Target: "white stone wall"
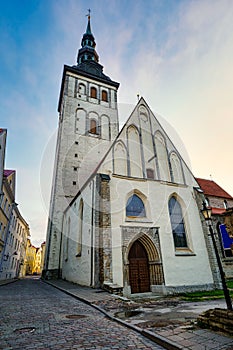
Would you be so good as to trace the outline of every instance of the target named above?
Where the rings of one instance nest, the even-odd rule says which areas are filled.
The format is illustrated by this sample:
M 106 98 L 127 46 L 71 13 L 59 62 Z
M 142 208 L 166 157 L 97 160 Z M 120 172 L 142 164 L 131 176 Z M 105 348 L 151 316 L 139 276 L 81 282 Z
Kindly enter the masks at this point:
M 92 208 L 93 202 L 93 198 L 96 196 L 92 189 L 95 189 L 95 179 L 85 189 L 79 197 L 75 199 L 71 207 L 68 208 L 64 215 L 63 224 L 62 247 L 61 265 L 62 271 L 62 278 L 83 285 L 91 286 L 94 282 L 94 270 L 92 270 L 91 263 L 94 259 L 94 250 L 95 232 L 94 228 L 91 224 L 94 219 L 94 208 Z M 79 210 L 80 206 L 80 201 L 83 201 L 83 219 L 81 223 Z M 82 237 L 79 236 L 82 230 Z
M 110 188 L 111 237 L 112 247 L 112 270 L 113 282 L 123 287 L 124 281 L 124 265 L 122 250 L 122 227 L 137 227 L 141 234 L 148 232 L 148 228 L 156 227 L 158 228 L 165 285 L 169 289 L 187 286 L 213 285 L 213 279 L 208 258 L 205 241 L 194 193 L 193 187 L 197 186 L 196 180 L 178 153 L 168 136 L 149 109 L 143 106 L 143 109 L 136 109 L 98 170 L 98 173 L 106 174 L 110 176 L 109 184 Z M 62 264 L 63 278 L 82 284 L 89 285 L 94 285 L 94 276 L 98 274 L 98 263 L 95 259 L 94 251 L 98 246 L 98 239 L 100 231 L 98 226 L 92 226 L 97 220 L 94 203 L 100 203 L 96 189 L 96 176 L 86 186 L 65 213 L 63 231 L 63 251 Z M 169 214 L 168 201 L 174 194 L 181 205 L 187 240 L 187 248 L 175 248 Z M 145 206 L 146 217 L 126 218 L 126 204 L 128 199 L 135 192 L 142 200 Z M 84 204 L 84 219 L 82 249 L 81 256 L 76 257 L 77 245 L 75 240 L 78 236 L 77 231 L 80 227 L 77 220 L 77 210 L 82 197 Z M 166 157 L 166 164 L 163 158 L 154 157 L 158 150 L 155 144 L 155 135 L 158 131 L 162 140 L 162 151 L 160 156 Z M 154 179 L 146 179 L 146 166 L 154 167 Z M 169 157 L 175 154 L 175 158 L 173 167 L 177 167 L 173 173 L 169 163 Z M 128 153 L 128 146 L 136 143 L 134 155 L 132 150 Z M 116 167 L 115 158 L 115 151 L 120 160 Z M 142 131 L 141 126 L 143 118 L 147 120 Z M 143 110 L 143 115 L 139 118 L 137 113 Z M 129 138 L 133 131 L 133 143 Z M 68 249 L 65 242 L 68 235 Z M 142 99 L 139 104 L 146 104 Z M 115 145 L 120 145 L 117 151 Z
M 198 186 L 190 170 L 182 159 L 166 133 L 149 109 L 144 108 L 142 117 L 140 115 L 140 106 L 136 108 L 118 138 L 116 143 L 98 172 L 112 174 L 110 182 L 111 196 L 111 211 L 113 254 L 113 272 L 114 282 L 123 286 L 123 279 L 121 225 L 149 227 L 159 227 L 159 234 L 161 245 L 165 282 L 166 286 L 200 285 L 213 283 L 202 227 L 192 187 Z M 188 249 L 175 249 L 168 210 L 168 202 L 172 194 L 176 196 L 182 208 L 188 244 Z M 130 220 L 125 216 L 125 211 L 127 200 L 134 193 L 138 193 L 143 200 L 146 207 L 147 217 L 142 219 L 138 218 Z M 131 126 L 141 131 L 142 139 L 138 137 L 138 141 L 133 137 L 133 142 L 138 144 L 134 147 L 135 153 L 129 151 L 127 158 L 119 156 L 119 161 L 114 158 L 116 147 L 121 144 L 127 149 L 130 144 L 128 131 Z M 154 151 L 159 152 L 155 138 L 157 133 L 161 134 L 163 151 L 158 157 L 153 157 Z M 149 162 L 153 162 L 151 167 L 154 168 L 154 179 L 146 180 L 146 168 Z M 175 155 L 175 163 L 169 168 L 169 155 Z M 131 169 L 126 177 L 125 170 L 125 161 Z M 135 170 L 137 167 L 141 172 Z
M 111 168 L 114 174 L 121 175 L 126 175 L 138 178 L 147 178 L 147 169 L 154 171 L 153 179 L 158 180 L 172 182 L 180 184 L 188 184 L 193 181 L 193 176 L 174 145 L 168 136 L 166 132 L 162 127 L 154 114 L 150 110 L 145 101 L 141 98 L 140 102 L 131 115 L 116 141 L 106 163 L 106 167 L 102 166 L 101 171 L 108 171 L 108 163 L 111 157 L 113 163 Z M 198 185 L 195 181 L 197 187 Z
M 59 254 L 63 211 L 67 206 L 90 176 L 118 133 L 118 115 L 116 98 L 117 88 L 107 83 L 98 82 L 94 79 L 85 78 L 79 74 L 76 75 L 68 71 L 66 74 L 60 114 L 59 123 L 52 189 L 51 194 L 50 210 L 46 242 L 46 247 L 45 270 L 55 270 L 59 268 Z M 96 135 L 88 132 L 88 122 L 89 118 L 93 113 L 97 116 L 99 127 L 103 132 Z M 109 102 L 101 101 L 100 98 L 102 89 L 107 90 L 109 95 Z M 93 85 L 97 90 L 97 99 L 90 98 L 90 89 Z M 109 138 L 106 140 L 106 127 L 101 128 L 101 123 L 109 121 Z M 82 88 L 79 90 L 80 83 Z
M 212 276 L 208 259 L 204 237 L 196 203 L 193 197 L 192 188 L 184 186 L 171 186 L 154 181 L 149 181 L 143 182 L 139 180 L 135 181 L 112 176 L 110 183 L 111 194 L 112 228 L 113 260 L 113 272 L 114 282 L 123 286 L 122 265 L 122 253 L 121 226 L 159 227 L 159 232 L 165 281 L 166 286 L 198 285 L 203 284 L 213 283 Z M 189 249 L 175 250 L 168 209 L 168 201 L 172 194 L 178 194 L 184 214 L 184 218 Z M 128 220 L 125 214 L 126 203 L 128 198 L 128 194 L 134 190 L 139 191 L 145 196 L 147 218 Z

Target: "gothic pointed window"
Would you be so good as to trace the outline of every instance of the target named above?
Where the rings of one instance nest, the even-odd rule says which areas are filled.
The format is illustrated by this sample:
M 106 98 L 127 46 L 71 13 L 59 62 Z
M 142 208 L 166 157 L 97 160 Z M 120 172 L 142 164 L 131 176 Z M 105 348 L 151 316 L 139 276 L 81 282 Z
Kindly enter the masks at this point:
M 175 248 L 187 248 L 187 242 L 185 228 L 183 217 L 182 209 L 180 204 L 174 196 L 172 196 L 169 201 L 169 211 L 170 219 L 172 230 Z
M 126 207 L 126 216 L 129 217 L 145 217 L 146 215 L 144 204 L 140 197 L 135 194 L 134 194 L 128 199 Z
M 97 98 L 97 89 L 95 87 L 91 87 L 90 94 L 91 98 Z

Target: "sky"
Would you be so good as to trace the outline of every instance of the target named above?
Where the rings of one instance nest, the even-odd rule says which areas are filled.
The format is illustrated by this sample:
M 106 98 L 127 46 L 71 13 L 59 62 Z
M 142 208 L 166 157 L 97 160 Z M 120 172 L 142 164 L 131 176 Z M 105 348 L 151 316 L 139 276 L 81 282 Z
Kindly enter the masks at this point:
M 137 102 L 137 94 L 144 97 L 152 111 L 161 115 L 161 123 L 170 130 L 172 139 L 189 165 L 195 176 L 213 180 L 233 196 L 233 163 L 232 159 L 233 139 L 233 0 L 227 0 L 126 0 L 3 0 L 1 4 L 0 19 L 0 41 L 1 45 L 0 64 L 0 128 L 7 128 L 7 143 L 5 169 L 16 169 L 16 200 L 21 213 L 30 226 L 32 244 L 39 246 L 46 238 L 46 234 L 58 117 L 57 109 L 63 66 L 76 64 L 77 53 L 87 24 L 87 9 L 91 8 L 91 27 L 97 44 L 96 49 L 105 73 L 120 84 L 118 99 L 120 110 L 120 125 L 124 123 Z

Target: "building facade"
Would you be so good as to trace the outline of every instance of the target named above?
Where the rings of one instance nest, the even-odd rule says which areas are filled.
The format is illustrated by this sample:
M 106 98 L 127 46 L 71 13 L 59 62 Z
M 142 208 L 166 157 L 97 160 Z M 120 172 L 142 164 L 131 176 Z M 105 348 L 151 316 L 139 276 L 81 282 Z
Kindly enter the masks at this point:
M 41 246 L 37 247 L 32 244 L 30 239 L 28 239 L 27 242 L 26 257 L 25 261 L 26 271 L 25 275 L 41 275 L 43 268 L 44 262 L 45 246 L 45 242 L 42 243 Z
M 4 170 L 3 183 L 3 194 L 0 209 L 2 213 L 1 220 L 1 239 L 3 243 L 3 248 L 1 253 L 0 268 L 0 279 L 6 279 L 10 278 L 21 277 L 25 275 L 24 263 L 26 254 L 26 244 L 27 238 L 30 234 L 28 225 L 22 216 L 15 202 L 15 178 L 16 174 L 15 170 Z
M 204 194 L 207 207 L 211 207 L 213 227 L 215 233 L 216 241 L 220 258 L 221 258 L 224 271 L 227 278 L 233 278 L 233 237 L 230 230 L 228 230 L 228 226 L 227 219 L 232 219 L 233 197 L 229 194 L 220 186 L 216 182 L 212 180 L 203 179 L 197 178 L 197 181 Z
M 117 91 L 119 84 L 103 74 L 103 68 L 98 62 L 98 56 L 95 50 L 95 42 L 90 25 L 89 16 L 87 28 L 82 40 L 76 66 L 65 66 L 63 75 L 59 105 L 59 125 L 49 219 L 46 243 L 46 255 L 43 276 L 47 278 L 60 277 L 73 282 L 94 287 L 102 287 L 112 290 L 119 289 L 127 296 L 137 293 L 152 292 L 166 294 L 180 291 L 215 288 L 218 282 L 212 271 L 207 250 L 208 235 L 204 232 L 197 197 L 200 203 L 204 198 L 202 193 L 197 191 L 199 185 L 164 129 L 144 99 L 140 99 L 120 132 L 118 130 Z
M 0 171 L 0 183 L 1 187 L 0 206 L 0 279 L 9 279 L 24 276 L 26 271 L 25 266 L 26 246 L 27 238 L 30 234 L 29 227 L 27 223 L 20 213 L 17 203 L 15 201 L 15 194 L 16 172 L 15 170 L 10 170 L 4 169 L 5 159 L 6 138 L 7 134 L 6 129 L 0 129 L 0 152 L 1 156 Z

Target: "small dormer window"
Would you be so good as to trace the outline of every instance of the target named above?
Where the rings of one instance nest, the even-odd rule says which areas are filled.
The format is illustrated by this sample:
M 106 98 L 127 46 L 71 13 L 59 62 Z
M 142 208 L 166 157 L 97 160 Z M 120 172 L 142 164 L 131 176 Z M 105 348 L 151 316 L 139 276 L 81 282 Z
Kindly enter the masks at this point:
M 91 87 L 90 94 L 91 98 L 97 98 L 97 89 L 95 87 Z
M 228 209 L 228 204 L 226 200 L 224 200 L 223 204 L 225 209 Z

